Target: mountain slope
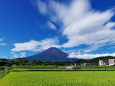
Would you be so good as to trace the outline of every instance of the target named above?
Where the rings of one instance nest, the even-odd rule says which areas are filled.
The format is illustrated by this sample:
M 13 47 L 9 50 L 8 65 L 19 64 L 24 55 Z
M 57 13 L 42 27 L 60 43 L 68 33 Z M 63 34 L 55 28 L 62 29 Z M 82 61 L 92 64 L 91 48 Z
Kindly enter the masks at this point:
M 52 61 L 57 62 L 64 62 L 71 61 L 75 61 L 76 59 L 67 58 L 68 54 L 54 47 L 52 47 L 38 54 L 32 56 L 26 57 L 24 58 L 30 61 L 35 60 L 45 61 L 54 62 Z
M 113 56 L 101 56 L 103 57 L 98 57 L 91 59 L 86 60 L 84 59 L 76 61 L 78 63 L 94 63 L 98 64 L 99 60 L 106 60 L 111 59 L 115 59 L 115 57 Z

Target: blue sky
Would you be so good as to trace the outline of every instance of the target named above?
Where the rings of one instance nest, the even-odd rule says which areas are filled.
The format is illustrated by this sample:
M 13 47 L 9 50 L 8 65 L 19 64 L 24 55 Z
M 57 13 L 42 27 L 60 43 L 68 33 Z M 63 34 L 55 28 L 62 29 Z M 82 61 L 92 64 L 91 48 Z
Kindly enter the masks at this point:
M 7 57 L 14 58 L 29 56 L 38 53 L 50 47 L 56 47 L 70 54 L 69 57 L 72 58 L 74 57 L 79 58 L 84 58 L 88 59 L 93 58 L 99 56 L 105 56 L 110 55 L 115 56 L 115 1 L 113 0 L 0 0 L 0 58 L 9 58 Z

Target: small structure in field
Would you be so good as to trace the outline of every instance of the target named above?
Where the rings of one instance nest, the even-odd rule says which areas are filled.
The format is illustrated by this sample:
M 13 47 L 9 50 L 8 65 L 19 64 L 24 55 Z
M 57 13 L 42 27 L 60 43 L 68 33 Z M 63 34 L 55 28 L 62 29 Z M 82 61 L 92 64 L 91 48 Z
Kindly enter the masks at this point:
M 107 60 L 99 60 L 99 66 L 115 66 L 115 59 L 109 59 Z
M 80 67 L 74 66 L 67 66 L 66 69 L 80 69 Z

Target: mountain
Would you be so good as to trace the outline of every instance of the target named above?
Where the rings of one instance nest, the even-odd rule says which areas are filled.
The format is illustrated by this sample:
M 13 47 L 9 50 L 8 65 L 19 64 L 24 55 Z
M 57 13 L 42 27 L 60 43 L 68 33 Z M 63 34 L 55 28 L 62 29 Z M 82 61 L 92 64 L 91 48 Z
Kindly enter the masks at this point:
M 94 63 L 98 64 L 99 60 L 106 60 L 111 59 L 115 59 L 115 57 L 113 56 L 104 56 L 100 57 L 98 57 L 91 59 L 87 59 L 89 60 L 82 59 L 75 62 L 77 63 Z
M 54 47 L 52 47 L 38 54 L 32 56 L 26 57 L 25 58 L 25 59 L 30 61 L 35 60 L 43 61 L 54 62 L 52 61 L 57 62 L 70 62 L 78 60 L 74 58 L 67 58 L 68 54 Z

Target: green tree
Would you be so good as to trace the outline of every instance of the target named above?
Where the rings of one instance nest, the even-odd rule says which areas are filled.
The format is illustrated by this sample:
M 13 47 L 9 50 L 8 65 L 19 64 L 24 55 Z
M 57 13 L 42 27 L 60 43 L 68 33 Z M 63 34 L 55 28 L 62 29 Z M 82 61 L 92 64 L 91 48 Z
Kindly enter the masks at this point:
M 27 63 L 28 61 L 26 59 L 22 58 L 18 58 L 16 59 L 19 64 L 22 63 Z

